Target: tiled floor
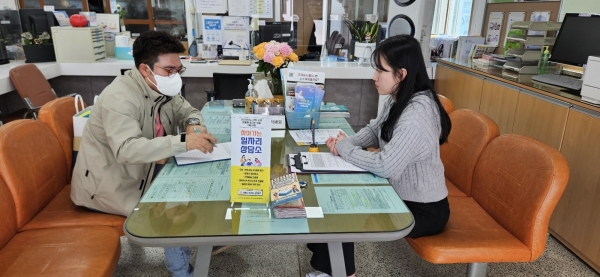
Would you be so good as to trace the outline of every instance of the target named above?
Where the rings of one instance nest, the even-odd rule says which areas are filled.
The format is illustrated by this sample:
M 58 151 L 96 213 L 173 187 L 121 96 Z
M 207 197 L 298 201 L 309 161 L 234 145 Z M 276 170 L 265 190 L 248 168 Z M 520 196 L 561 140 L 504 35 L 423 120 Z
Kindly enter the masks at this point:
M 223 277 L 234 276 L 263 277 L 304 277 L 304 274 L 312 270 L 309 264 L 310 252 L 303 244 L 279 244 L 269 245 L 235 246 L 212 258 L 210 267 L 209 276 Z M 466 276 L 466 264 L 436 265 L 426 262 L 416 255 L 404 240 L 399 240 L 392 242 L 368 243 L 359 243 L 356 248 L 357 276 L 361 277 L 374 276 L 380 277 L 421 276 Z M 488 269 L 488 276 L 534 276 L 571 277 L 600 276 L 549 235 L 546 250 L 539 259 L 531 263 L 513 263 L 491 264 Z M 164 265 L 164 258 L 162 248 L 145 248 L 130 243 L 126 238 L 122 236 L 122 254 L 116 272 L 114 276 L 132 277 L 137 276 L 170 276 Z M 192 249 L 192 260 L 195 260 L 195 251 Z

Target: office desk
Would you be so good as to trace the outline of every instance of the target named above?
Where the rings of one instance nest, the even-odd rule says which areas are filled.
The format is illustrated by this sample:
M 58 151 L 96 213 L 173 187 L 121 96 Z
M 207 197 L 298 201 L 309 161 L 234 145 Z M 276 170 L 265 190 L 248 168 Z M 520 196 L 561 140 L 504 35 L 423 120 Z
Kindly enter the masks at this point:
M 328 243 L 333 272 L 333 276 L 346 276 L 341 242 L 390 241 L 402 238 L 412 230 L 414 222 L 411 212 L 388 213 L 325 214 L 323 218 L 295 219 L 274 219 L 265 205 L 236 204 L 228 211 L 232 204 L 228 200 L 218 201 L 190 201 L 181 198 L 181 201 L 165 202 L 140 202 L 127 220 L 124 227 L 125 234 L 132 242 L 144 246 L 162 247 L 177 246 L 198 246 L 194 276 L 208 276 L 212 246 L 221 245 L 274 244 L 283 243 Z M 286 130 L 285 136 L 272 138 L 271 178 L 285 174 L 287 169 L 286 154 L 307 150 L 307 146 L 297 146 Z M 218 136 L 222 138 L 228 135 L 228 113 L 242 111 L 228 106 L 210 105 L 210 102 L 203 110 L 209 131 L 216 131 Z M 358 185 L 314 185 L 309 175 L 299 175 L 299 179 L 308 182 L 308 187 L 302 190 L 306 207 L 319 207 L 314 186 L 344 188 Z M 162 170 L 171 170 L 176 167 L 183 176 L 201 165 L 185 165 L 185 171 L 175 165 L 171 159 Z M 221 173 L 226 174 L 223 167 L 215 168 L 214 175 Z M 351 134 L 353 130 L 342 123 L 340 127 Z M 326 124 L 331 121 L 341 120 L 326 118 L 320 122 Z M 397 194 L 387 196 L 399 199 Z M 327 151 L 323 144 L 320 151 Z M 383 185 L 360 185 L 371 187 Z

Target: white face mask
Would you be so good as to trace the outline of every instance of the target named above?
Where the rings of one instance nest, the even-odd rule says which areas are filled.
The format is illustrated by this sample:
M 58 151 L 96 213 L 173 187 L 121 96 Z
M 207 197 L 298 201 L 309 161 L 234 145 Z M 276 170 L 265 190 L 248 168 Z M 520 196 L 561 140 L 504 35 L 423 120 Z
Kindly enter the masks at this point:
M 153 83 L 148 77 L 148 81 L 155 85 L 159 92 L 167 96 L 174 96 L 178 94 L 181 90 L 182 84 L 182 80 L 178 72 L 174 77 L 168 77 L 157 75 L 148 67 L 148 68 L 154 76 L 157 84 Z

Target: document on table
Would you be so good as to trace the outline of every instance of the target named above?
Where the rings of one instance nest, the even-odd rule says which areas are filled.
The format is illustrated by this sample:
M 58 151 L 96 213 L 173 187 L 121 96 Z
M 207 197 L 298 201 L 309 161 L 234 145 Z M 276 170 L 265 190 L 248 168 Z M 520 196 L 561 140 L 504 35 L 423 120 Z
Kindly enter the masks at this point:
M 308 219 L 304 218 L 277 219 L 272 215 L 268 215 L 272 212 L 263 204 L 242 203 L 242 210 L 234 211 L 232 212 L 241 212 L 240 217 L 240 222 L 238 232 L 241 235 L 264 234 L 277 234 L 300 233 L 309 233 Z
M 194 177 L 217 176 L 230 176 L 230 160 L 223 160 L 214 162 L 196 164 L 188 166 L 178 166 L 172 161 L 164 165 L 157 177 L 158 178 L 188 177 Z
M 145 193 L 140 202 L 164 202 L 187 201 L 225 201 L 229 200 L 230 190 L 230 176 L 223 176 L 221 177 L 206 177 L 200 178 L 196 177 L 176 178 L 158 178 L 154 180 L 149 190 Z
M 323 214 L 358 214 L 393 213 L 405 213 L 409 212 L 407 208 L 398 196 L 394 189 L 390 186 L 354 186 L 352 187 L 314 187 L 318 203 L 323 209 Z
M 375 175 L 370 173 L 363 173 L 359 174 L 311 174 L 313 184 L 339 184 L 343 185 L 356 184 L 389 184 L 388 180 Z
M 318 153 L 302 152 L 296 155 L 289 155 L 294 157 L 294 161 L 289 164 L 302 171 L 315 172 L 365 172 L 367 171 L 354 165 L 346 161 L 342 158 L 340 156 L 336 156 L 332 153 L 328 152 L 322 153 Z
M 298 145 L 308 145 L 312 144 L 312 130 L 290 130 L 289 132 L 292 137 Z M 325 141 L 330 137 L 337 137 L 339 132 L 343 132 L 342 129 L 315 129 L 315 144 L 325 144 Z
M 200 163 L 231 159 L 231 155 L 230 142 L 220 143 L 215 146 L 212 153 L 204 153 L 198 150 L 191 150 L 181 154 L 175 156 L 175 160 L 178 166 Z

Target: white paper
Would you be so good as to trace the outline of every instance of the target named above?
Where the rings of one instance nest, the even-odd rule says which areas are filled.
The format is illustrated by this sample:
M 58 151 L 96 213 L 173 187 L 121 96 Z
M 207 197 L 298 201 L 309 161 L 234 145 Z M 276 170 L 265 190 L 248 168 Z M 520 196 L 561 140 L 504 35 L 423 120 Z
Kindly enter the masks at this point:
M 119 28 L 119 15 L 117 14 L 111 14 L 99 13 L 97 14 L 96 15 L 96 19 L 98 23 L 99 24 L 97 25 L 102 27 L 104 32 L 114 33 L 118 33 L 120 31 Z
M 485 42 L 486 45 L 498 45 L 500 34 L 500 32 L 502 25 L 503 20 L 504 12 L 490 12 L 489 18 L 488 19 L 487 30 L 487 34 Z
M 251 0 L 228 0 L 228 7 L 229 15 L 232 16 L 250 16 L 250 4 Z
M 506 45 L 507 37 L 508 37 L 508 33 L 510 30 L 513 23 L 519 21 L 524 21 L 526 12 L 509 12 L 507 21 L 508 21 L 506 26 L 504 42 L 502 45 L 502 46 Z
M 223 56 L 239 56 L 242 49 L 249 50 L 249 17 L 243 17 L 223 16 L 222 19 L 223 34 L 222 39 Z
M 272 130 L 271 133 L 271 137 L 274 138 L 284 138 L 285 136 L 285 130 Z
M 230 141 L 225 143 L 220 143 L 215 146 L 212 153 L 204 153 L 198 150 L 191 150 L 181 154 L 175 156 L 175 159 L 178 165 L 183 165 L 199 163 L 222 160 L 231 159 L 231 145 Z
M 253 15 L 258 15 L 259 18 L 273 18 L 273 0 L 250 0 L 250 14 Z
M 325 216 L 321 207 L 305 207 L 306 213 L 307 218 L 322 218 Z
M 227 12 L 227 1 L 221 0 L 197 0 L 196 3 L 196 7 L 198 8 L 198 12 L 203 13 L 223 13 Z
M 232 208 L 228 208 L 226 212 L 225 219 L 226 220 L 231 220 L 232 218 Z
M 336 156 L 332 153 L 319 153 L 301 152 L 303 167 L 303 171 L 324 171 L 331 172 L 335 171 L 352 172 L 365 172 L 367 171 L 349 163 L 339 156 Z
M 53 12 L 55 11 L 55 7 L 52 5 L 44 5 L 44 11 L 47 12 Z
M 545 11 L 547 12 L 532 12 L 530 17 L 530 21 L 550 21 L 551 12 L 549 11 Z M 528 31 L 527 35 L 539 35 L 543 36 L 545 33 L 545 31 Z M 529 49 L 540 49 L 542 48 L 541 44 L 540 46 L 527 46 L 524 48 Z
M 222 30 L 223 32 L 222 23 L 222 17 L 218 16 L 204 16 L 202 21 L 203 25 L 203 37 L 204 39 L 202 43 L 212 45 L 222 45 Z
M 312 144 L 312 130 L 289 130 L 290 134 L 295 141 L 299 145 L 308 145 Z M 325 144 L 325 141 L 330 137 L 336 137 L 341 132 L 345 134 L 341 129 L 315 129 L 315 143 L 319 145 L 320 144 Z
M 54 11 L 53 13 L 55 17 L 59 23 L 60 26 L 71 26 L 69 18 L 66 12 L 67 11 Z
M 316 38 L 316 45 L 323 45 L 324 41 L 323 40 L 323 21 L 321 20 L 313 20 L 315 25 L 315 32 L 314 34 Z

